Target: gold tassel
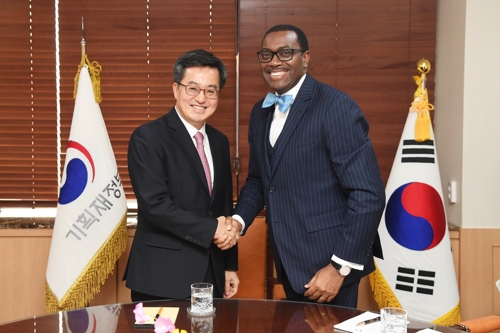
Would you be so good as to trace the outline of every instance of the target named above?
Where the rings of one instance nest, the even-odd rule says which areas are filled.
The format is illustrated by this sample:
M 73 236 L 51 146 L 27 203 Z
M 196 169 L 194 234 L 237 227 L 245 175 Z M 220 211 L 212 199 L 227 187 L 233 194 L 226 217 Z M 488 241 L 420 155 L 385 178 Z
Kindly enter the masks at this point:
M 59 302 L 47 283 L 47 281 L 45 287 L 45 307 L 47 313 L 53 313 L 58 311 L 71 310 L 85 307 L 96 294 L 100 292 L 100 288 L 105 282 L 109 274 L 113 272 L 117 261 L 126 249 L 127 241 L 128 238 L 126 220 L 127 214 L 126 211 L 120 222 L 108 239 L 97 252 L 85 268 L 83 272 L 66 294 Z
M 396 296 L 375 263 L 376 270 L 369 275 L 369 281 L 374 295 L 374 299 L 376 302 L 379 308 L 389 307 L 393 307 L 402 308 L 402 307 Z
M 76 75 L 74 79 L 74 91 L 73 98 L 75 99 L 77 94 L 79 78 L 80 72 L 83 67 L 87 67 L 91 78 L 93 89 L 94 94 L 96 102 L 100 104 L 102 101 L 100 81 L 100 72 L 103 68 L 95 61 L 91 63 L 88 58 L 86 54 L 83 54 L 81 62 L 79 66 L 78 65 L 78 70 Z
M 443 326 L 452 326 L 461 321 L 460 308 L 460 301 L 455 307 L 446 314 L 439 318 L 433 321 L 432 323 Z
M 418 114 L 415 126 L 415 141 L 420 142 L 426 141 L 431 139 L 431 126 L 430 111 L 434 110 L 434 106 L 428 102 L 428 96 L 427 89 L 422 89 L 422 84 L 425 78 L 425 73 L 420 76 L 422 77 L 414 76 L 414 79 L 418 87 L 414 95 L 414 101 L 413 101 L 409 111 L 412 112 L 417 112 Z
M 374 295 L 374 299 L 376 302 L 379 308 L 388 307 L 393 307 L 402 308 L 400 303 L 382 274 L 375 263 L 376 270 L 369 275 L 369 281 Z M 460 302 L 454 308 L 444 315 L 437 319 L 432 322 L 432 323 L 443 326 L 451 326 L 461 321 L 460 314 Z

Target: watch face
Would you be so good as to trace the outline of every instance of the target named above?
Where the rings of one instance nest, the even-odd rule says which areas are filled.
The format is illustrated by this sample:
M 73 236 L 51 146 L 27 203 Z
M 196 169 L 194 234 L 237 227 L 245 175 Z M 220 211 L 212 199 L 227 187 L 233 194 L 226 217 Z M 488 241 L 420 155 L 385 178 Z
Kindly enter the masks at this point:
M 340 275 L 345 276 L 346 276 L 350 273 L 351 269 L 350 267 L 346 266 L 342 266 L 339 271 Z

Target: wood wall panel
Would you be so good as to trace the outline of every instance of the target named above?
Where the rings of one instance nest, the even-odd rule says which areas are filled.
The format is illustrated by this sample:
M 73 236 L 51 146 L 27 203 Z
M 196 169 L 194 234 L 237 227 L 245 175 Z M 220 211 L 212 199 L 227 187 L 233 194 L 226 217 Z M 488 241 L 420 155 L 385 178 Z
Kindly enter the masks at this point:
M 493 253 L 493 274 L 492 279 L 493 277 L 493 281 L 496 285 L 496 281 L 500 280 L 500 242 L 496 244 L 492 247 Z M 492 313 L 500 315 L 500 291 L 496 286 L 493 286 L 493 311 Z
M 1 255 L 0 266 L 0 323 L 13 320 L 44 313 L 45 291 L 45 276 L 52 233 L 52 229 L 13 229 L 5 230 L 0 230 L 0 251 Z
M 500 299 L 499 292 L 494 283 L 500 278 L 500 229 L 461 229 L 460 234 L 460 291 L 462 320 L 466 320 L 500 313 Z

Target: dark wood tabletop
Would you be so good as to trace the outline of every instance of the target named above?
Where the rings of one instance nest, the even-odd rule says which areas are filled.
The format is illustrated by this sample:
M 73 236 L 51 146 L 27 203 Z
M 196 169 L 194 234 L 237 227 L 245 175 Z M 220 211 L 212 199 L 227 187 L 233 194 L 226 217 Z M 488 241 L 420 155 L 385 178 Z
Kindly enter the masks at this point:
M 190 317 L 186 310 L 190 305 L 190 300 L 178 300 L 145 302 L 144 306 L 178 307 L 179 311 L 175 324 L 177 328 L 183 329 L 190 333 L 261 333 L 265 332 L 280 333 L 310 333 L 343 332 L 338 330 L 334 330 L 333 325 L 344 321 L 364 312 L 363 310 L 317 304 L 302 303 L 285 301 L 240 299 L 214 299 L 216 313 L 209 317 Z M 125 304 L 113 304 L 93 307 L 47 315 L 36 316 L 0 325 L 0 333 L 111 333 L 147 333 L 154 332 L 154 328 L 134 328 L 135 317 L 133 311 L 135 307 L 134 302 Z M 445 333 L 455 333 L 460 331 L 449 328 L 409 319 L 408 333 L 414 333 L 425 328 L 430 328 Z

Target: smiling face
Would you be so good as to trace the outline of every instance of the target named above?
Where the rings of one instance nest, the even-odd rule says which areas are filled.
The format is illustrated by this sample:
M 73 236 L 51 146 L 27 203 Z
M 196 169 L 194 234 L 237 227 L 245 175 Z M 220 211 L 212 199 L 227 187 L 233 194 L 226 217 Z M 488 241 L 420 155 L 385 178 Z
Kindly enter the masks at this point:
M 279 94 L 283 94 L 295 86 L 299 82 L 301 78 L 307 71 L 309 60 L 309 51 L 302 52 L 298 51 L 294 51 L 292 59 L 287 61 L 280 61 L 275 54 L 270 63 L 261 63 L 261 67 L 262 77 L 269 86 Z M 275 52 L 282 49 L 301 49 L 294 31 L 279 31 L 267 34 L 263 40 L 261 50 Z
M 192 96 L 187 94 L 184 86 L 174 83 L 173 86 L 173 92 L 176 99 L 176 107 L 181 117 L 196 128 L 200 129 L 208 118 L 215 112 L 218 104 L 218 97 L 211 99 L 206 98 L 204 90 L 201 90 L 199 94 L 195 96 Z M 186 85 L 193 85 L 203 89 L 211 89 L 220 90 L 219 85 L 219 74 L 218 69 L 206 66 L 199 66 L 197 67 L 189 67 L 185 69 L 184 76 L 180 83 Z

